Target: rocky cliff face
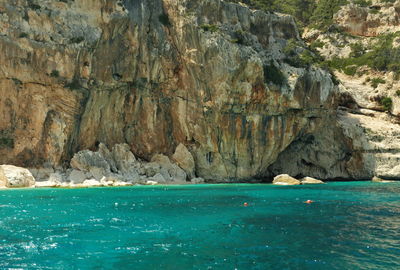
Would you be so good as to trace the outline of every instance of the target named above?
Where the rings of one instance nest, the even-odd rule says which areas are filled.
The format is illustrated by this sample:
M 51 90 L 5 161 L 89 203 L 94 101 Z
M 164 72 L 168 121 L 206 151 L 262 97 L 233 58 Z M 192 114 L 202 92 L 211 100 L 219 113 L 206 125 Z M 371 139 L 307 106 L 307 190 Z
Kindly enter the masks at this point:
M 400 153 L 400 120 L 400 86 L 396 70 L 384 65 L 388 58 L 389 53 L 395 53 L 399 46 L 398 26 L 399 22 L 399 9 L 400 1 L 373 1 L 372 6 L 362 7 L 354 4 L 344 5 L 334 18 L 343 31 L 324 32 L 309 29 L 305 32 L 303 37 L 311 43 L 320 44 L 318 50 L 327 60 L 338 59 L 349 59 L 344 69 L 334 72 L 340 81 L 337 101 L 339 105 L 335 121 L 328 122 L 328 126 L 308 139 L 304 137 L 296 141 L 281 154 L 277 161 L 270 167 L 272 175 L 283 172 L 291 174 L 311 175 L 322 178 L 369 179 L 375 175 L 389 179 L 400 179 L 399 157 Z M 359 61 L 362 54 L 364 59 L 374 59 L 374 63 L 383 62 L 379 70 L 374 69 L 367 61 Z M 386 44 L 377 50 L 375 46 L 384 40 L 389 40 Z M 373 54 L 365 55 L 373 50 L 382 52 Z
M 335 15 L 334 20 L 348 32 L 354 35 L 371 37 L 369 36 L 376 36 L 390 32 L 396 32 L 399 30 L 400 22 L 400 1 L 388 1 L 374 0 L 369 7 L 368 5 L 364 7 L 351 3 L 342 7 L 340 11 Z
M 107 0 L 44 1 L 2 0 L 0 4 L 0 61 L 2 65 L 0 71 L 0 163 L 28 166 L 60 166 L 68 164 L 73 154 L 82 149 L 95 149 L 101 141 L 110 148 L 117 143 L 127 143 L 136 156 L 149 161 L 154 154 L 161 153 L 171 157 L 180 143 L 186 146 L 194 157 L 196 175 L 209 180 L 247 179 L 269 175 L 268 168 L 294 140 L 306 140 L 335 115 L 334 93 L 336 88 L 329 73 L 314 67 L 298 68 L 285 63 L 283 51 L 289 39 L 301 41 L 294 21 L 290 16 L 268 14 L 238 5 L 217 0 L 147 0 L 127 1 Z

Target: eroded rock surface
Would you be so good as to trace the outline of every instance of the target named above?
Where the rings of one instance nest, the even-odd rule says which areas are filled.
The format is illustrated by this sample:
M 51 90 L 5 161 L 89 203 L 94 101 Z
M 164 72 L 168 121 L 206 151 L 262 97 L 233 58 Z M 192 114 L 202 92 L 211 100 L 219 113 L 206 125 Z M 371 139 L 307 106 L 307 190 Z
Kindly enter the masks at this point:
M 305 177 L 301 179 L 300 180 L 302 185 L 307 184 L 323 184 L 324 182 L 318 179 L 317 179 L 310 177 Z
M 120 185 L 142 183 L 170 183 L 238 181 L 269 178 L 286 173 L 299 178 L 310 176 L 320 179 L 371 179 L 374 175 L 389 179 L 400 178 L 400 131 L 398 118 L 400 111 L 399 83 L 393 73 L 369 72 L 364 66 L 357 69 L 359 77 L 337 74 L 342 83 L 339 87 L 333 83 L 331 74 L 314 66 L 293 67 L 284 52 L 289 40 L 302 44 L 294 20 L 289 16 L 253 11 L 241 5 L 214 0 L 60 1 L 0 1 L 0 64 L 0 163 L 29 167 L 36 178 L 47 181 L 36 185 L 64 186 L 66 182 L 81 186 L 94 185 Z M 356 35 L 371 36 L 397 31 L 399 24 L 399 2 L 373 1 L 373 6 L 361 8 L 351 4 L 343 7 L 334 17 L 344 30 Z M 350 57 L 352 44 L 359 42 L 364 46 L 368 39 L 334 33 L 323 33 L 313 30 L 305 33 L 305 38 L 326 43 L 319 51 L 329 59 L 336 57 Z M 379 100 L 390 96 L 394 102 L 387 113 Z M 374 87 L 367 82 L 368 77 L 383 78 L 385 82 Z
M 154 154 L 159 153 L 172 158 L 178 146 L 183 144 L 193 157 L 195 171 L 189 159 L 187 164 L 179 163 L 184 170 L 162 168 L 159 172 L 167 182 L 166 171 L 183 181 L 184 173 L 190 177 L 201 177 L 208 181 L 235 181 L 268 175 L 268 169 L 285 149 L 304 134 L 317 132 L 326 117 L 335 113 L 334 93 L 336 88 L 329 73 L 312 66 L 304 68 L 294 67 L 285 62 L 284 48 L 289 40 L 300 40 L 293 17 L 254 11 L 240 5 L 217 0 L 156 0 L 118 1 L 114 0 L 36 1 L 0 1 L 0 43 L 2 67 L 0 73 L 0 162 L 30 167 L 39 167 L 46 163 L 54 167 L 67 166 L 74 154 L 82 150 L 97 149 L 100 141 L 112 148 L 115 144 L 126 143 L 121 151 L 111 151 L 123 156 L 128 149 L 138 158 L 150 161 Z M 100 150 L 89 157 L 88 151 L 73 159 L 72 166 L 99 181 L 101 175 L 120 173 L 128 175 L 127 169 L 135 166 L 135 159 L 125 159 L 126 164 L 119 163 L 115 155 L 111 156 Z M 89 167 L 80 166 L 88 158 L 95 163 L 86 163 Z M 144 168 L 148 173 L 155 168 Z M 102 160 L 96 158 L 101 154 Z
M 353 4 L 344 5 L 339 12 L 335 15 L 334 20 L 348 32 L 354 35 L 365 36 L 378 36 L 376 35 L 392 32 L 397 32 L 400 25 L 400 1 L 373 1 L 374 3 L 369 6 L 363 7 Z
M 301 183 L 300 181 L 292 177 L 287 174 L 282 174 L 275 177 L 274 178 L 272 183 L 276 185 L 300 185 Z
M 195 163 L 194 159 L 192 155 L 189 151 L 183 144 L 179 144 L 176 149 L 174 155 L 173 153 L 172 159 L 184 170 L 187 175 L 189 179 L 194 178 L 195 178 Z
M 198 177 L 192 181 L 181 167 L 174 163 L 166 156 L 161 154 L 157 154 L 153 156 L 150 162 L 138 160 L 129 149 L 128 144 L 115 144 L 111 152 L 104 144 L 100 144 L 98 151 L 94 152 L 86 150 L 76 153 L 71 161 L 71 167 L 74 169 L 69 169 L 67 173 L 63 173 L 68 175 L 65 181 L 81 187 L 92 186 L 118 186 L 140 184 L 145 184 L 150 181 L 160 184 L 179 184 L 198 183 Z M 111 171 L 112 164 L 115 164 L 117 171 Z M 48 182 L 56 182 L 49 178 Z
M 35 184 L 35 179 L 29 170 L 24 168 L 14 166 L 10 165 L 1 165 L 0 168 L 0 187 L 12 188 L 16 188 L 33 187 Z
M 280 154 L 276 162 L 270 166 L 270 177 L 284 172 L 300 178 L 308 175 L 321 179 L 344 179 L 367 180 L 377 176 L 387 179 L 400 179 L 400 172 L 398 164 L 400 152 L 399 144 L 400 124 L 400 98 L 398 74 L 389 68 L 378 69 L 369 63 L 363 65 L 351 65 L 347 66 L 355 69 L 353 73 L 340 68 L 336 70 L 335 75 L 340 81 L 338 94 L 336 98 L 338 111 L 331 121 L 327 121 L 324 128 L 319 129 L 319 132 L 307 133 L 297 139 L 285 150 Z M 364 3 L 365 7 L 351 3 L 342 7 L 334 17 L 337 24 L 334 28 L 339 28 L 343 31 L 325 31 L 310 29 L 306 29 L 303 36 L 309 43 L 320 44 L 317 49 L 326 60 L 341 58 L 352 60 L 356 55 L 357 48 L 363 48 L 359 54 L 364 55 L 374 49 L 380 41 L 388 37 L 392 37 L 386 45 L 387 49 L 394 50 L 399 47 L 399 38 L 397 32 L 399 27 L 400 1 L 387 1 L 375 0 Z M 383 56 L 376 56 L 375 61 L 381 60 Z
M 374 176 L 371 181 L 377 183 L 389 183 L 394 182 L 396 181 L 389 180 L 385 180 L 376 176 Z

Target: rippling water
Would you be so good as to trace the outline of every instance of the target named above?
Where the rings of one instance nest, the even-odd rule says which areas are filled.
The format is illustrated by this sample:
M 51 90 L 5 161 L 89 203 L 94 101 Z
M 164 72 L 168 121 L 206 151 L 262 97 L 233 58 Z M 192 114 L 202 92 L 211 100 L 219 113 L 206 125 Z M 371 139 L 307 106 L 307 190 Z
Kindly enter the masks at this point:
M 380 184 L 365 182 L 349 182 L 312 186 L 283 187 L 268 185 L 216 185 L 80 189 L 56 189 L 14 190 L 0 191 L 0 269 L 205 269 L 388 269 L 400 269 L 400 183 Z M 315 200 L 313 204 L 302 203 L 308 199 Z

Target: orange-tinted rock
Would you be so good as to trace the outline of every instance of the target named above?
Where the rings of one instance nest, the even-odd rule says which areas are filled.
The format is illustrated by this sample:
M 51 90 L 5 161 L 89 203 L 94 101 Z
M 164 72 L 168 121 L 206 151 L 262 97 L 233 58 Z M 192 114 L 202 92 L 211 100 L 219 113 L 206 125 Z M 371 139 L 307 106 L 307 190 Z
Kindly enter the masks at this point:
M 295 68 L 286 63 L 282 51 L 289 39 L 300 40 L 293 17 L 252 11 L 246 7 L 218 0 L 206 1 L 193 0 L 125 1 L 123 7 L 116 1 L 76 0 L 63 3 L 50 1 L 46 6 L 47 13 L 32 9 L 24 2 L 19 2 L 19 9 L 3 6 L 8 19 L 0 25 L 0 62 L 2 66 L 0 77 L 0 162 L 28 166 L 40 166 L 45 163 L 55 165 L 67 165 L 76 152 L 87 149 L 96 150 L 99 142 L 103 142 L 111 149 L 115 144 L 126 143 L 136 157 L 147 160 L 159 152 L 171 158 L 179 144 L 183 144 L 190 149 L 195 164 L 196 176 L 209 180 L 220 181 L 230 179 L 238 180 L 265 176 L 269 167 L 286 148 L 306 130 L 311 133 L 319 128 L 312 119 L 325 119 L 334 109 L 333 95 L 335 88 L 329 73 L 316 68 Z M 206 24 L 215 25 L 216 31 L 207 31 Z M 241 42 L 232 42 L 236 35 L 240 35 Z

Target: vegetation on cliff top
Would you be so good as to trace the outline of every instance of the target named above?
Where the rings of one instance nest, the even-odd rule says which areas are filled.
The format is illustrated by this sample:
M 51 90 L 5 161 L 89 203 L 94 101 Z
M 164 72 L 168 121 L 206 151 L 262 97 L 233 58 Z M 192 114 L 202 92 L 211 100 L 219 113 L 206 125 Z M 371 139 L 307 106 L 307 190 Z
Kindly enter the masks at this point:
M 228 0 L 228 1 L 237 3 L 242 2 L 253 8 L 263 10 L 269 12 L 278 12 L 292 15 L 296 20 L 301 29 L 305 27 L 310 27 L 326 31 L 334 24 L 333 16 L 340 8 L 340 7 L 350 3 L 350 0 Z M 362 7 L 367 7 L 373 4 L 371 0 L 353 0 L 352 3 Z M 381 2 L 388 3 L 393 3 L 397 0 L 381 0 Z M 379 9 L 370 8 L 370 13 L 379 12 Z
M 393 104 L 392 98 L 390 97 L 383 97 L 379 102 L 381 106 L 382 106 L 385 111 L 391 111 Z
M 296 46 L 289 43 L 286 51 L 287 57 L 286 61 L 291 65 L 304 67 L 312 63 L 318 63 L 324 66 L 339 70 L 344 73 L 351 76 L 355 75 L 359 66 L 367 66 L 373 70 L 385 72 L 395 72 L 395 74 L 400 75 L 400 48 L 393 47 L 394 38 L 400 37 L 400 32 L 378 37 L 376 42 L 372 45 L 365 49 L 361 43 L 351 44 L 352 52 L 348 58 L 335 58 L 325 63 L 321 57 L 317 54 L 317 48 L 324 45 L 319 43 L 310 44 L 311 51 L 305 50 L 300 54 L 295 53 Z M 292 15 L 297 21 L 301 28 L 306 27 L 310 27 L 326 31 L 341 31 L 334 24 L 333 17 L 340 7 L 349 3 L 349 0 L 250 0 L 229 0 L 232 2 L 242 2 L 254 8 L 260 9 L 269 12 L 280 12 Z M 364 7 L 372 5 L 371 0 L 352 0 L 354 4 Z M 395 2 L 392 0 L 382 0 L 382 2 Z
M 271 12 L 279 12 L 289 14 L 294 17 L 301 28 L 308 26 L 312 26 L 319 29 L 327 29 L 333 22 L 333 15 L 339 10 L 341 6 L 347 4 L 348 0 L 272 0 L 229 0 L 232 2 L 243 2 L 251 7 Z M 356 0 L 357 4 L 364 5 L 368 5 L 370 1 L 360 0 Z
M 371 71 L 384 72 L 393 72 L 395 81 L 400 78 L 400 32 L 381 35 L 376 37 L 366 38 L 362 40 L 344 31 L 334 20 L 334 15 L 340 10 L 342 6 L 352 3 L 361 7 L 369 7 L 368 12 L 373 13 L 378 13 L 379 9 L 374 6 L 372 0 L 227 0 L 233 2 L 241 2 L 246 4 L 252 8 L 263 10 L 267 12 L 278 12 L 292 15 L 295 19 L 301 32 L 303 28 L 312 28 L 320 30 L 320 34 L 331 38 L 336 35 L 343 37 L 344 43 L 336 43 L 332 41 L 332 44 L 337 44 L 344 47 L 350 46 L 352 52 L 346 57 L 334 57 L 329 60 L 325 59 L 319 53 L 325 45 L 323 39 L 314 39 L 308 46 L 304 43 L 296 40 L 290 40 L 286 45 L 284 51 L 285 57 L 284 61 L 292 66 L 306 68 L 312 65 L 317 65 L 331 72 L 333 80 L 337 83 L 333 70 L 337 70 L 349 76 L 364 75 Z M 278 85 L 284 82 L 283 76 L 274 70 L 274 66 L 265 66 L 265 73 L 269 75 L 264 79 Z M 390 112 L 393 107 L 393 102 L 391 97 L 386 94 L 379 96 L 379 99 L 375 101 L 386 111 Z M 375 73 L 374 77 L 368 77 L 364 84 L 368 83 L 374 88 L 378 88 L 380 84 L 387 84 L 386 80 Z M 392 3 L 396 0 L 381 0 L 380 3 Z M 400 96 L 400 90 L 398 90 L 395 95 Z
M 394 72 L 398 77 L 400 74 L 400 47 L 394 47 L 393 42 L 396 37 L 400 37 L 400 32 L 384 35 L 376 38 L 376 43 L 369 48 L 365 48 L 359 43 L 351 45 L 352 52 L 348 58 L 334 58 L 328 63 L 331 67 L 341 71 L 348 75 L 355 75 L 357 68 L 361 66 L 367 66 L 374 70 L 385 72 Z

